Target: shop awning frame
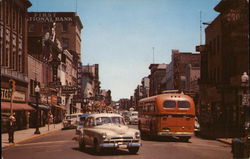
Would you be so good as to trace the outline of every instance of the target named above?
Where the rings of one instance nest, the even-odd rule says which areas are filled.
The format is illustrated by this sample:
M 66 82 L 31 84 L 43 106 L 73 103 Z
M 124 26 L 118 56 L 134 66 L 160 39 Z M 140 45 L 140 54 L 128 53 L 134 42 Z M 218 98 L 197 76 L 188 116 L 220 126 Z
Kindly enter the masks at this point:
M 12 105 L 12 109 L 15 111 L 19 111 L 24 110 L 29 111 L 33 111 L 36 110 L 32 107 L 27 104 L 29 103 L 14 103 L 13 101 Z M 1 110 L 10 110 L 10 104 L 12 103 L 8 102 L 1 102 Z
M 49 110 L 52 108 L 50 106 L 42 104 L 38 104 L 39 109 L 44 110 Z M 34 103 L 30 103 L 31 106 L 35 109 L 36 109 L 36 104 Z

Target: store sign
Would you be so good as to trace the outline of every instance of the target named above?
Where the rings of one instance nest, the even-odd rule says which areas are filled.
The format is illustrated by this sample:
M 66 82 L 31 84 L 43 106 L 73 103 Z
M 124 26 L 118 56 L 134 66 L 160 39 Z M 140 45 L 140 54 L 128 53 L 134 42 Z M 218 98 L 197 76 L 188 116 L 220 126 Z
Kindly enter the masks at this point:
M 48 99 L 48 103 L 55 105 L 59 104 L 58 103 L 57 99 L 59 98 L 56 96 L 49 96 Z
M 45 23 L 62 22 L 73 22 L 74 14 L 72 13 L 66 13 L 60 12 L 62 13 L 50 12 L 52 13 L 48 12 L 31 12 L 27 15 L 29 15 L 28 20 L 30 22 L 36 22 Z
M 18 101 L 25 102 L 25 93 L 23 92 L 15 91 L 13 95 L 13 101 Z M 11 99 L 11 94 L 9 90 L 10 89 L 7 89 L 1 88 L 1 99 L 3 100 L 10 101 Z
M 64 86 L 60 87 L 62 88 L 62 94 L 66 94 L 75 93 L 76 89 L 77 91 L 77 86 Z

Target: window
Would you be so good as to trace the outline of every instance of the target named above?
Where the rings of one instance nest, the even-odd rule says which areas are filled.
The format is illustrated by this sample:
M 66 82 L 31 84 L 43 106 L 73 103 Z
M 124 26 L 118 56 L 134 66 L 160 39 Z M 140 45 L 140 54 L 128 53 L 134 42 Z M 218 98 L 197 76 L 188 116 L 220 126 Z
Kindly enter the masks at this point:
M 16 29 L 16 15 L 15 8 L 13 8 L 12 18 L 13 24 L 13 29 Z
M 46 32 L 49 31 L 49 27 L 48 24 L 43 24 L 42 27 L 42 32 Z
M 187 101 L 178 101 L 178 108 L 190 108 L 190 103 Z
M 220 50 L 220 36 L 218 34 L 217 39 L 217 52 L 221 51 Z
M 68 30 L 68 24 L 67 23 L 63 23 L 62 26 L 62 32 L 67 32 Z
M 35 24 L 29 24 L 29 32 L 34 32 L 35 30 Z
M 22 21 L 22 12 L 20 10 L 19 15 L 19 27 L 18 25 L 19 29 L 19 33 L 22 34 L 22 26 L 23 28 Z
M 18 55 L 18 71 L 21 72 L 22 72 L 22 55 Z
M 9 15 L 10 11 L 9 13 L 10 8 L 8 2 L 6 5 L 6 22 L 9 26 Z
M 69 46 L 69 39 L 65 38 L 63 38 L 62 41 L 63 45 L 62 43 L 63 46 L 61 46 L 65 49 L 67 49 Z
M 164 101 L 163 107 L 166 108 L 176 108 L 176 102 L 174 101 L 166 100 L 168 101 Z

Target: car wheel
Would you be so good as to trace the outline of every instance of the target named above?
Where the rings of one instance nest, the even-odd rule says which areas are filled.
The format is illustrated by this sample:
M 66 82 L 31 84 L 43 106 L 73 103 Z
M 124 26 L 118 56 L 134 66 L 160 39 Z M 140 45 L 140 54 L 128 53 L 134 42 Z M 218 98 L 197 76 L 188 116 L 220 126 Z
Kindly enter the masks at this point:
M 180 140 L 184 142 L 188 142 L 190 138 L 191 137 L 180 137 Z
M 82 140 L 80 140 L 79 143 L 79 147 L 81 151 L 85 151 L 86 149 L 86 145 L 84 141 Z
M 138 150 L 139 152 L 139 147 L 130 147 L 132 148 L 128 148 L 129 152 L 129 153 L 133 154 L 137 154 Z
M 102 149 L 99 144 L 96 138 L 94 141 L 94 149 L 96 154 L 102 154 Z

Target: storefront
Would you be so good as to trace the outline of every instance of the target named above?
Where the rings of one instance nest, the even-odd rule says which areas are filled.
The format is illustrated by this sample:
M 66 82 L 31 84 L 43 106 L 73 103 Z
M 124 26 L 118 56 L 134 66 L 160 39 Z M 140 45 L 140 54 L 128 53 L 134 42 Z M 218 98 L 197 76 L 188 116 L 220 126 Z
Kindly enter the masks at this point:
M 8 119 L 10 115 L 11 109 L 12 108 L 14 116 L 16 117 L 16 129 L 18 130 L 25 129 L 29 128 L 30 118 L 30 113 L 34 111 L 35 111 L 35 109 L 28 105 L 29 104 L 25 102 L 26 96 L 24 92 L 19 91 L 15 91 L 15 92 L 13 95 L 13 101 L 11 104 L 10 99 L 11 95 L 9 91 L 9 89 L 1 88 L 1 119 L 2 133 L 5 132 L 7 132 L 7 127 Z

